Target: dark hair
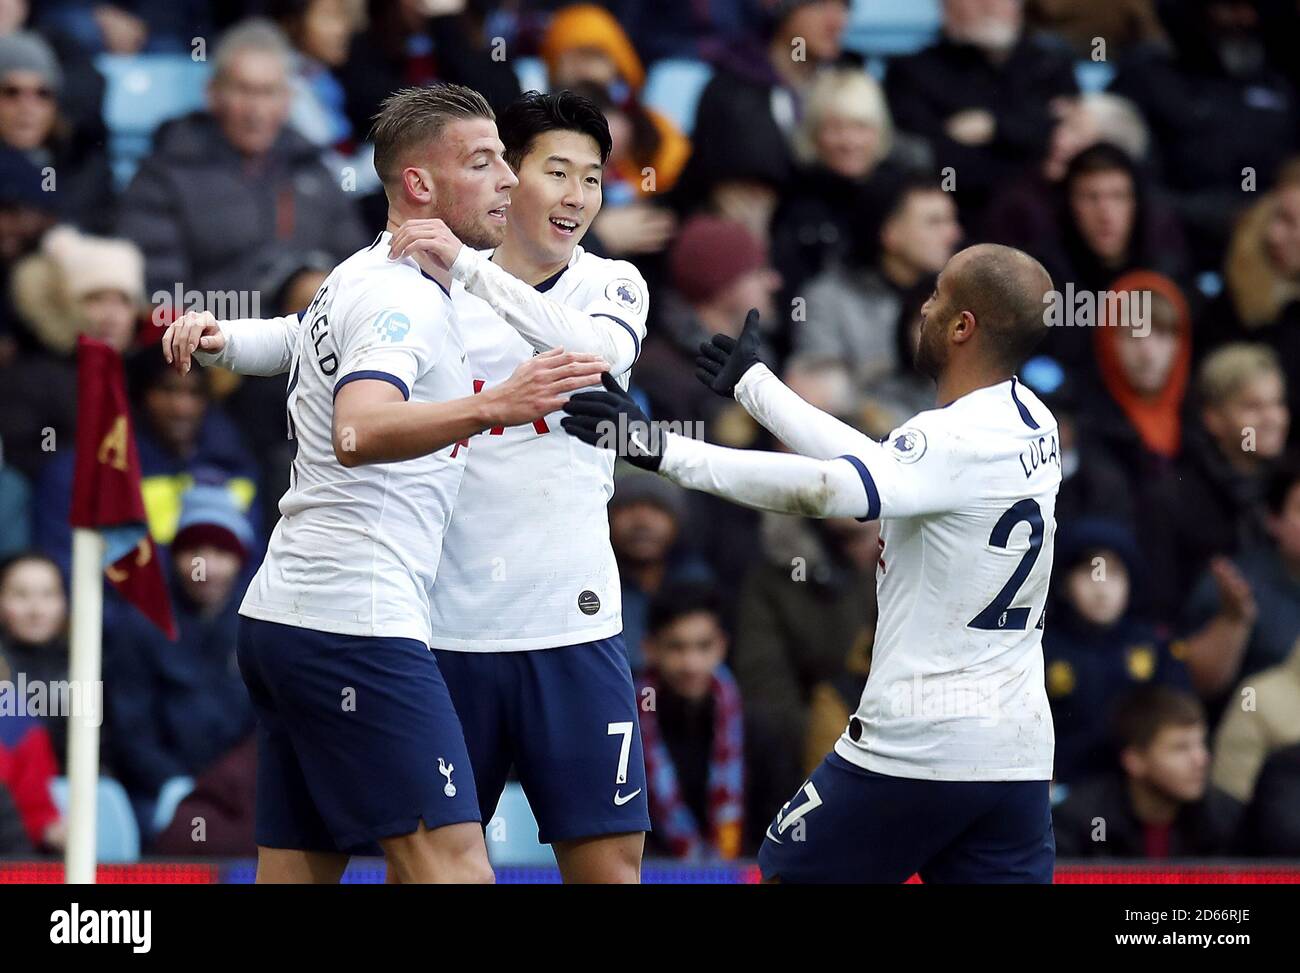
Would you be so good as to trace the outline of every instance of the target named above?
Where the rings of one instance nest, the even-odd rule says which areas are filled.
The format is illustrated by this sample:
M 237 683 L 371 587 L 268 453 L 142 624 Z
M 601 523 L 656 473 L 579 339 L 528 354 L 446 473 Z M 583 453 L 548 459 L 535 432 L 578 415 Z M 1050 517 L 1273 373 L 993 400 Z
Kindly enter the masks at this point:
M 590 136 L 598 146 L 602 165 L 606 163 L 612 150 L 612 140 L 605 116 L 591 99 L 566 89 L 555 93 L 545 94 L 534 90 L 526 93 L 509 105 L 502 113 L 498 122 L 499 134 L 505 146 L 505 160 L 517 171 L 537 136 L 550 131 L 571 131 Z
M 375 147 L 374 160 L 375 169 L 386 187 L 396 177 L 401 154 L 413 146 L 435 139 L 449 121 L 480 118 L 495 120 L 494 113 L 486 100 L 479 92 L 464 86 L 442 82 L 432 85 L 399 89 L 385 98 L 372 126 L 370 138 Z
M 64 587 L 63 575 L 58 563 L 52 558 L 45 554 L 35 550 L 25 550 L 0 560 L 0 588 L 6 582 L 11 571 L 23 563 L 33 562 L 45 564 L 51 567 L 59 578 L 60 586 Z
M 647 635 L 656 635 L 682 618 L 699 613 L 712 614 L 720 623 L 721 615 L 721 601 L 715 589 L 708 584 L 679 582 L 666 585 L 651 601 L 648 609 L 646 631 Z
M 1288 498 L 1293 488 L 1300 484 L 1300 454 L 1288 452 L 1273 465 L 1267 476 L 1265 487 L 1265 500 L 1269 511 L 1277 517 L 1283 513 Z
M 1185 727 L 1206 724 L 1205 712 L 1199 699 L 1187 692 L 1160 685 L 1148 685 L 1135 690 L 1123 697 L 1115 707 L 1113 718 L 1113 733 L 1118 749 L 1133 747 L 1143 748 L 1149 745 L 1162 730 L 1168 727 Z

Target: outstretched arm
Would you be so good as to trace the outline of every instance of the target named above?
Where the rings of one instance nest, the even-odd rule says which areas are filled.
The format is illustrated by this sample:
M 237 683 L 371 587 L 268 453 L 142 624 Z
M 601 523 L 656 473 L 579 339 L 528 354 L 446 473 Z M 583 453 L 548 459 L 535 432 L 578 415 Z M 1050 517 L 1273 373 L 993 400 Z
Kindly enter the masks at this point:
M 807 402 L 777 378 L 758 356 L 760 336 L 758 311 L 751 310 L 738 340 L 725 335 L 715 335 L 711 342 L 701 343 L 697 377 L 719 395 L 733 396 L 751 416 L 789 448 L 802 455 L 819 459 L 827 459 L 864 450 L 870 437 Z
M 179 371 L 186 372 L 191 368 L 191 358 L 206 366 L 213 365 L 224 367 L 241 374 L 267 376 L 282 374 L 289 370 L 301 323 L 301 316 L 297 314 L 268 319 L 238 319 L 220 322 L 211 313 L 191 311 L 174 321 L 165 331 L 162 341 L 165 358 Z

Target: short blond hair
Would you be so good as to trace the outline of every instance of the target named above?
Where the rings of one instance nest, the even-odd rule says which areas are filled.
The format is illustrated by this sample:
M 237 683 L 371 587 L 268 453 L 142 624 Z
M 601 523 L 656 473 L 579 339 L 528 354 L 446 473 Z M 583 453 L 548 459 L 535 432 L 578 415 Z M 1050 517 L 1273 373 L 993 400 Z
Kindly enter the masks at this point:
M 806 165 L 816 160 L 816 135 L 821 124 L 829 118 L 843 118 L 861 122 L 879 131 L 879 152 L 881 159 L 889 154 L 893 141 L 893 123 L 882 89 L 873 77 L 865 71 L 857 68 L 841 67 L 825 69 L 816 76 L 804 100 L 804 117 L 794 134 L 793 145 L 796 154 Z
M 1197 390 L 1203 405 L 1211 407 L 1221 406 L 1239 394 L 1249 382 L 1263 375 L 1274 373 L 1286 381 L 1278 356 L 1270 347 L 1258 343 L 1236 342 L 1221 347 L 1206 357 L 1200 369 L 1197 381 Z
M 384 99 L 374 121 L 369 138 L 375 146 L 374 163 L 377 173 L 386 187 L 397 177 L 402 155 L 414 146 L 434 140 L 448 123 L 454 120 L 482 118 L 495 121 L 493 110 L 481 93 L 467 87 L 449 83 L 438 83 L 432 85 L 399 89 Z

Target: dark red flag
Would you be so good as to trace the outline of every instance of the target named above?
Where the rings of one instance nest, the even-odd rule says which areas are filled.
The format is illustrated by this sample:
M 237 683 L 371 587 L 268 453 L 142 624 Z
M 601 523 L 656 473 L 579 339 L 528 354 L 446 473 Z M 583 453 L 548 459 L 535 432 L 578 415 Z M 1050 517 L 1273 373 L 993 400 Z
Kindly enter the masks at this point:
M 101 342 L 81 336 L 78 345 L 78 414 L 75 473 L 70 525 L 98 530 L 106 541 L 105 574 L 116 590 L 173 640 L 177 632 L 158 551 L 148 531 L 146 514 L 142 498 L 140 461 L 132 429 L 122 358 L 113 348 Z

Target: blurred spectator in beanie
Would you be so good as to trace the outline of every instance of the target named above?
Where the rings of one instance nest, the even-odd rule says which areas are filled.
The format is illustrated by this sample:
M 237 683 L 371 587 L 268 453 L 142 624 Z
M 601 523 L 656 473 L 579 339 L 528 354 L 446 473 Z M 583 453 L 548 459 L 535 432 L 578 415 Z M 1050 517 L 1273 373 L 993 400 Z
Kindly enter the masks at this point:
M 1088 403 L 1095 394 L 1090 385 L 1087 395 L 1082 392 L 1083 384 L 1068 376 L 1052 393 L 1039 393 L 1057 421 L 1062 481 L 1058 491 L 1055 514 L 1059 524 L 1066 524 L 1085 516 L 1108 517 L 1135 528 L 1138 499 L 1129 493 L 1130 485 L 1128 472 L 1095 432 L 1088 420 Z
M 1237 680 L 1285 663 L 1300 636 L 1300 461 L 1293 455 L 1286 457 L 1267 473 L 1263 493 L 1265 539 L 1257 539 L 1231 558 L 1214 557 L 1191 591 L 1184 616 L 1188 660 L 1199 692 L 1218 702 Z M 1230 711 L 1235 700 L 1226 699 Z
M 1076 59 L 1090 59 L 1100 54 L 1107 60 L 1114 60 L 1136 45 L 1160 45 L 1168 42 L 1156 11 L 1156 0 L 1025 0 L 1025 22 L 1030 29 L 1043 31 L 1059 36 L 1069 43 Z M 1097 45 L 1098 38 L 1104 42 L 1104 46 Z
M 1264 494 L 1269 466 L 1283 453 L 1291 417 L 1286 404 L 1286 382 L 1273 352 L 1263 345 L 1235 344 L 1221 348 L 1203 361 L 1196 380 L 1198 423 L 1184 430 L 1184 450 L 1171 473 L 1157 478 L 1144 492 L 1139 508 L 1140 540 L 1150 573 L 1151 607 L 1157 620 L 1172 623 L 1181 617 L 1186 597 L 1214 555 L 1234 555 L 1266 539 Z M 1242 602 L 1230 565 L 1219 563 L 1213 568 L 1216 579 L 1234 604 Z
M 347 96 L 347 109 L 356 133 L 368 133 L 381 102 L 396 89 L 445 81 L 468 86 L 484 95 L 498 114 L 521 93 L 511 57 L 484 34 L 484 19 L 498 5 L 478 0 L 366 0 L 366 29 L 356 36 L 340 76 Z
M 849 6 L 846 0 L 758 0 L 765 19 L 761 36 L 732 45 L 718 56 L 713 75 L 698 101 L 692 137 L 693 151 L 679 184 L 678 206 L 684 213 L 705 206 L 723 215 L 750 219 L 751 229 L 764 238 L 778 199 L 792 176 L 794 164 L 792 145 L 805 93 L 819 71 L 841 59 Z
M 58 101 L 64 77 L 53 49 L 38 35 L 27 31 L 0 36 L 0 146 L 22 152 L 43 174 L 60 217 L 89 229 L 103 230 L 112 224 L 113 187 L 106 152 L 102 147 L 75 140 L 70 126 L 61 118 Z
M 1242 841 L 1240 849 L 1243 853 L 1272 858 L 1300 858 L 1300 744 L 1294 744 L 1275 751 L 1266 761 L 1257 778 L 1251 803 L 1247 809 L 1241 830 Z
M 235 659 L 238 608 L 250 574 L 248 560 L 253 533 L 227 485 L 196 485 L 185 494 L 182 516 L 170 552 L 169 574 L 179 638 L 174 644 L 137 611 L 123 612 L 119 622 L 105 633 L 104 677 L 106 696 L 105 738 L 116 773 L 137 804 L 144 806 L 156 798 L 163 784 L 174 777 L 196 777 L 251 733 L 254 723 L 252 708 Z
M 737 337 L 750 308 L 757 308 L 768 328 L 777 325 L 773 297 L 782 280 L 771 265 L 765 247 L 740 223 L 702 214 L 687 222 L 674 243 L 668 259 L 673 290 L 661 292 L 659 317 L 645 342 L 636 373 L 637 384 L 647 392 L 655 419 L 713 421 L 729 405 L 695 378 L 698 347 L 717 333 Z
M 1257 0 L 1186 0 L 1161 5 L 1161 15 L 1173 47 L 1135 50 L 1122 64 L 1110 90 L 1132 99 L 1141 109 L 1160 148 L 1161 182 L 1172 191 L 1189 234 L 1197 268 L 1217 267 L 1234 216 L 1250 198 L 1241 190 L 1249 172 L 1262 187 L 1270 184 L 1282 160 L 1296 148 L 1300 117 L 1294 87 L 1268 59 Z
M 1059 218 L 1048 237 L 1029 249 L 1040 256 L 1051 273 L 1056 290 L 1064 294 L 1107 291 L 1118 276 L 1135 269 L 1151 270 L 1177 281 L 1184 279 L 1190 269 L 1176 222 L 1153 222 L 1146 184 L 1135 161 L 1126 151 L 1108 143 L 1099 143 L 1079 152 L 1070 162 L 1058 191 Z M 1088 327 L 1052 327 L 1041 349 L 1071 369 L 1088 373 L 1091 363 L 1087 342 L 1091 336 Z M 1079 324 L 1072 308 L 1065 308 L 1074 324 Z
M 1186 299 L 1173 280 L 1151 271 L 1139 270 L 1123 274 L 1105 289 L 1113 296 L 1097 309 L 1098 320 L 1092 335 L 1101 387 L 1100 394 L 1088 396 L 1084 416 L 1095 447 L 1108 450 L 1127 475 L 1129 494 L 1140 492 L 1152 478 L 1170 470 L 1181 451 L 1186 396 L 1191 369 L 1191 322 Z
M 1071 56 L 1065 50 L 1023 30 L 1023 8 L 1020 0 L 943 0 L 943 38 L 930 47 L 892 62 L 886 77 L 886 91 L 897 127 L 927 139 L 934 151 L 934 163 L 941 169 L 953 167 L 963 223 L 980 226 L 980 213 L 1008 168 L 1017 169 L 1044 156 L 1051 127 L 1054 100 L 1077 92 Z
M 1214 784 L 1243 803 L 1251 803 L 1258 777 L 1270 757 L 1277 752 L 1300 744 L 1300 640 L 1282 663 L 1248 676 L 1230 700 L 1215 735 L 1211 779 Z M 1300 815 L 1300 804 L 1294 812 Z
M 1192 695 L 1166 686 L 1149 686 L 1133 691 L 1119 706 L 1115 715 L 1115 736 L 1120 755 L 1118 770 L 1074 785 L 1053 814 L 1057 853 L 1060 858 L 1143 858 L 1159 860 L 1220 855 L 1232 850 L 1242 806 L 1208 782 L 1209 755 L 1206 746 L 1206 719 L 1200 704 Z
M 796 169 L 773 222 L 773 248 L 790 292 L 798 294 L 807 280 L 849 253 L 875 253 L 876 242 L 872 237 L 895 184 L 901 180 L 904 166 L 895 152 L 892 121 L 879 84 L 863 69 L 848 66 L 825 69 L 812 81 L 804 102 L 802 119 L 794 134 Z
M 740 692 L 724 662 L 728 646 L 715 593 L 707 587 L 675 585 L 663 588 L 650 604 L 643 650 L 646 666 L 637 683 L 652 829 L 648 838 L 655 852 L 686 860 L 733 859 L 740 855 L 744 823 L 745 775 L 744 723 Z
M 59 768 L 63 767 L 66 755 L 67 723 L 71 703 L 64 695 L 55 699 L 54 684 L 68 680 L 68 605 L 63 579 L 56 564 L 41 554 L 26 552 L 0 562 L 0 667 L 8 666 L 9 675 L 2 678 L 14 681 L 19 673 L 25 673 L 28 683 L 43 683 L 47 688 L 47 711 L 44 721 Z
M 576 4 L 558 9 L 540 42 L 540 53 L 547 67 L 549 87 L 553 91 L 592 85 L 602 90 L 615 109 L 610 128 L 615 147 L 606 165 L 605 185 L 623 188 L 624 192 L 605 193 L 609 205 L 591 226 L 601 252 L 613 257 L 659 252 L 669 243 L 676 219 L 668 210 L 650 204 L 674 187 L 691 152 L 691 144 L 668 117 L 640 103 L 640 94 L 645 82 L 645 68 L 625 30 L 608 10 L 594 4 Z
M 1169 685 L 1182 690 L 1190 687 L 1187 670 L 1174 651 L 1182 652 L 1135 612 L 1133 592 L 1143 576 L 1135 539 L 1130 526 L 1113 520 L 1088 518 L 1061 526 L 1056 545 L 1053 600 L 1048 610 L 1052 621 L 1043 635 L 1044 673 L 1056 736 L 1054 781 L 1073 784 L 1112 767 L 1115 759 L 1108 722 L 1117 701 L 1135 688 L 1145 685 Z
M 615 491 L 608 508 L 611 540 L 620 573 L 625 640 L 632 669 L 637 672 L 643 665 L 642 644 L 646 629 L 650 601 L 667 585 L 678 583 L 707 583 L 713 580 L 712 573 L 701 558 L 680 541 L 685 513 L 685 490 L 659 477 L 626 467 L 616 471 Z
M 76 417 L 76 341 L 81 334 L 102 341 L 123 355 L 134 343 L 145 306 L 143 256 L 130 241 L 86 236 L 71 227 L 59 226 L 46 233 L 38 251 L 19 262 L 12 272 L 11 289 L 18 318 L 31 340 L 24 354 L 9 365 L 0 365 L 0 430 L 11 462 L 33 481 L 56 450 L 73 446 Z
M 252 509 L 258 490 L 256 467 L 234 423 L 212 403 L 208 372 L 199 368 L 181 376 L 164 360 L 160 343 L 151 343 L 132 354 L 126 362 L 128 389 L 132 402 L 133 428 L 142 471 L 142 491 L 150 533 L 157 544 L 171 544 L 181 514 L 183 493 L 197 482 L 225 481 L 244 511 Z M 37 547 L 59 563 L 66 576 L 70 565 L 71 537 L 68 523 L 74 467 L 74 450 L 61 448 L 45 466 L 35 490 L 48 500 L 36 512 L 35 537 Z
M 277 253 L 323 249 L 340 261 L 365 245 L 366 238 L 352 198 L 339 187 L 339 176 L 322 166 L 317 148 L 286 125 L 291 101 L 292 52 L 281 31 L 265 20 L 245 21 L 224 35 L 213 53 L 214 71 L 209 86 L 209 109 L 166 123 L 155 135 L 153 152 L 144 160 L 122 200 L 118 231 L 138 244 L 145 254 L 148 293 L 248 291 L 257 281 L 256 271 Z
M 873 262 L 866 266 L 858 262 L 833 266 L 806 284 L 806 320 L 797 323 L 792 349 L 797 353 L 841 358 L 851 366 L 861 389 L 895 370 L 899 363 L 897 331 L 904 299 L 910 289 L 929 276 L 937 275 L 955 251 L 963 233 L 951 195 L 925 176 L 910 176 L 884 210 L 883 221 L 878 226 L 879 249 Z

